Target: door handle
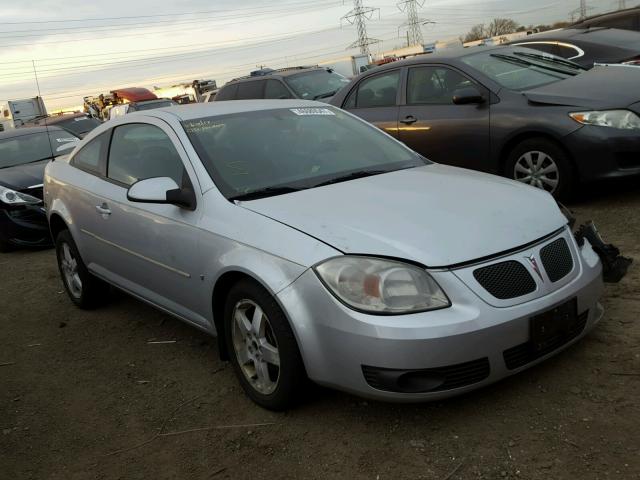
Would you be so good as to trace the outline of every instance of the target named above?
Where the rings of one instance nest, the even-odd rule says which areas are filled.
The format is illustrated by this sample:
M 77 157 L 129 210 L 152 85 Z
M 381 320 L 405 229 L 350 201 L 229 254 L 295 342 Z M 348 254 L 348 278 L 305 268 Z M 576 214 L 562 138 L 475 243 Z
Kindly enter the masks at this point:
M 97 212 L 104 217 L 111 215 L 111 211 L 106 203 L 102 203 L 104 204 L 95 207 Z
M 400 124 L 401 123 L 408 125 L 412 124 L 416 122 L 417 122 L 417 118 L 412 115 L 409 115 L 404 118 L 405 119 L 400 120 Z

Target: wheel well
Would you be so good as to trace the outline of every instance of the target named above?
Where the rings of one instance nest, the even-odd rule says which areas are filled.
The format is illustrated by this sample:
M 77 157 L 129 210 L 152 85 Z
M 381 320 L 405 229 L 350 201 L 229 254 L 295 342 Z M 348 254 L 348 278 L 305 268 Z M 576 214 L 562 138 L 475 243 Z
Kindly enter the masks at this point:
M 255 281 L 253 277 L 242 272 L 236 271 L 230 271 L 224 273 L 216 282 L 213 291 L 212 300 L 213 314 L 213 318 L 216 329 L 219 353 L 221 360 L 229 360 L 229 353 L 226 345 L 225 336 L 225 324 L 224 319 L 225 301 L 228 294 L 232 287 L 238 282 L 243 279 L 248 279 Z
M 51 234 L 54 241 L 54 243 L 59 233 L 63 231 L 68 229 L 67 225 L 61 217 L 57 214 L 53 214 L 50 218 L 49 222 Z
M 575 162 L 571 154 L 559 140 L 553 136 L 549 134 L 541 132 L 526 132 L 517 135 L 508 141 L 502 148 L 500 154 L 500 174 L 505 174 L 505 166 L 509 155 L 514 148 L 523 141 L 535 138 L 542 138 L 553 143 L 564 152 L 571 163 L 572 168 L 577 172 Z

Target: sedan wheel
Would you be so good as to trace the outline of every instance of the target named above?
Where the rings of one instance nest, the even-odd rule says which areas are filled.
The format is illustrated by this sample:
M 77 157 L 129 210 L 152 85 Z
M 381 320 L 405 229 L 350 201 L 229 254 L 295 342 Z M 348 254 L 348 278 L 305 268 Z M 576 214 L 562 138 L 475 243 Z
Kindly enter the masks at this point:
M 235 354 L 241 370 L 247 380 L 255 390 L 264 395 L 268 395 L 274 392 L 277 386 L 280 375 L 280 358 L 277 343 L 268 317 L 256 303 L 246 298 L 236 303 L 233 313 L 233 328 L 232 335 Z
M 529 151 L 520 156 L 515 165 L 513 174 L 515 180 L 543 189 L 553 194 L 558 187 L 560 174 L 558 166 L 551 156 L 541 151 Z
M 63 274 L 63 278 L 70 294 L 76 299 L 80 299 L 82 295 L 82 281 L 79 274 L 78 267 L 78 261 L 75 257 L 68 243 L 61 241 L 62 257 L 60 260 L 60 266 Z

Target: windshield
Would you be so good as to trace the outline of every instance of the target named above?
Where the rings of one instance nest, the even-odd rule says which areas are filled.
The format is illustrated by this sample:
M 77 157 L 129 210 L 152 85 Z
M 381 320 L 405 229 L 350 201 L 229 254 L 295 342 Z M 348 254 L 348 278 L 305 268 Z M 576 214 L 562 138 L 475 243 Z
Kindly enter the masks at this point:
M 537 52 L 527 49 L 515 52 L 510 50 L 494 50 L 471 55 L 462 58 L 463 62 L 481 72 L 504 87 L 512 90 L 521 91 L 560 81 L 578 74 L 582 71 L 578 66 L 573 67 L 564 59 L 548 55 L 546 59 Z
M 61 145 L 73 142 L 77 140 L 75 136 L 68 132 L 60 130 L 52 131 L 47 136 L 47 132 L 41 132 L 0 139 L 0 168 L 5 168 L 48 159 L 57 154 L 53 154 Z
M 314 99 L 326 98 L 333 95 L 344 86 L 350 83 L 348 79 L 337 73 L 324 70 L 316 70 L 289 76 L 284 78 L 285 81 L 300 99 Z
M 86 116 L 81 116 L 62 121 L 56 123 L 56 125 L 69 131 L 78 136 L 84 135 L 92 130 L 101 124 L 100 120 Z
M 249 112 L 184 121 L 183 126 L 199 156 L 221 192 L 230 199 L 261 191 L 267 196 L 349 179 L 423 165 L 429 162 L 374 127 L 332 107 L 306 107 Z
M 135 111 L 140 111 L 153 109 L 158 108 L 170 107 L 177 104 L 171 100 L 165 101 L 154 101 L 146 103 L 139 103 L 135 104 Z

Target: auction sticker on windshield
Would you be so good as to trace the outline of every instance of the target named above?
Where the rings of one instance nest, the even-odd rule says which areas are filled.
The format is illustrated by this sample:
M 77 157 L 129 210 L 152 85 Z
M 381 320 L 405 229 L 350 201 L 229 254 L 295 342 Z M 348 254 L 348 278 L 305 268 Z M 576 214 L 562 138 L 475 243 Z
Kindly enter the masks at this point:
M 289 110 L 297 115 L 302 116 L 315 116 L 317 115 L 322 116 L 324 115 L 335 116 L 334 112 L 327 108 L 293 108 Z

